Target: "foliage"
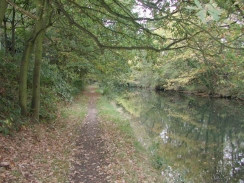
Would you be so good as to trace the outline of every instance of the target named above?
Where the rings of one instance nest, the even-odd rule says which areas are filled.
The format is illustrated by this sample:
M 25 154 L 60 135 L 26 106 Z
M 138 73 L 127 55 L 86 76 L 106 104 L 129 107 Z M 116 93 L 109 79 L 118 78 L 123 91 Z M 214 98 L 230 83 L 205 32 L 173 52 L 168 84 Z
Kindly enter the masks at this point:
M 133 60 L 136 64 L 131 66 L 131 72 L 129 77 L 127 77 L 127 82 L 132 86 L 147 87 L 166 90 L 175 90 L 186 91 L 196 93 L 202 93 L 225 97 L 243 98 L 243 90 L 241 89 L 243 86 L 243 73 L 241 70 L 243 67 L 243 52 L 239 50 L 234 50 L 229 48 L 225 48 L 212 43 L 207 35 L 199 35 L 191 42 L 188 43 L 193 45 L 189 45 L 191 49 L 186 49 L 164 52 L 160 54 L 154 54 L 154 58 L 148 57 L 146 52 L 143 54 L 137 54 Z M 226 38 L 233 39 L 234 35 L 226 34 Z M 236 34 L 239 34 L 239 29 L 238 27 Z M 236 44 L 238 44 L 237 40 Z
M 30 89 L 36 90 L 35 86 L 40 82 L 33 83 L 33 77 L 39 80 L 37 72 L 41 71 L 41 91 L 41 117 L 48 116 L 50 112 L 55 110 L 50 105 L 56 102 L 60 98 L 67 101 L 71 101 L 74 94 L 78 93 L 85 83 L 97 81 L 104 85 L 104 92 L 109 93 L 109 87 L 133 85 L 134 86 L 180 90 L 190 90 L 196 92 L 202 92 L 242 98 L 243 94 L 240 90 L 243 86 L 241 66 L 242 68 L 243 32 L 243 24 L 240 23 L 243 15 L 243 3 L 239 0 L 232 1 L 228 0 L 225 5 L 222 0 L 210 1 L 174 1 L 170 3 L 166 1 L 110 1 L 99 0 L 95 2 L 87 1 L 73 1 L 69 0 L 59 1 L 50 1 L 42 0 L 29 2 L 21 0 L 9 1 L 9 7 L 1 12 L 1 30 L 0 34 L 1 50 L 1 58 L 6 59 L 3 66 L 4 71 L 9 70 L 11 74 L 4 78 L 4 82 L 8 80 L 15 89 L 19 88 L 21 95 L 14 92 L 15 103 L 19 100 L 21 111 L 31 116 L 30 101 L 39 101 L 39 93 L 31 94 Z M 33 63 L 39 52 L 34 49 L 36 55 L 30 55 L 34 51 L 31 49 L 39 35 L 46 33 L 42 46 L 43 54 L 39 55 L 39 62 L 41 56 L 44 69 L 40 70 L 40 64 L 37 71 L 33 70 Z M 0 1 L 0 5 L 5 5 L 7 1 Z M 45 8 L 41 9 L 38 3 L 42 3 Z M 205 22 L 200 22 L 199 17 Z M 20 72 L 25 74 L 16 75 Z M 26 48 L 30 48 L 27 53 Z
M 67 101 L 71 101 L 72 99 L 72 94 L 71 96 L 72 91 L 72 87 L 67 81 L 65 78 L 64 74 L 61 73 L 56 65 L 51 65 L 47 63 L 49 62 L 44 62 L 42 68 L 42 75 L 41 82 L 43 87 L 48 87 L 53 86 L 53 90 L 57 92 L 57 94 L 65 100 Z
M 7 134 L 11 133 L 9 129 L 13 129 L 18 130 L 23 123 L 24 121 L 20 116 L 20 109 L 16 101 L 18 101 L 17 93 L 18 91 L 18 77 L 16 73 L 18 73 L 18 68 L 16 64 L 16 60 L 14 60 L 10 55 L 2 53 L 1 51 L 0 59 L 1 57 L 0 64 L 0 104 L 1 108 L 0 115 L 0 133 Z
M 42 84 L 41 89 L 41 104 L 40 117 L 44 121 L 56 118 L 57 103 L 62 100 L 69 102 L 73 100 L 73 95 L 80 93 L 84 86 L 83 82 L 78 75 L 70 70 L 70 72 L 63 72 L 55 65 L 51 65 L 48 60 L 44 60 L 42 65 L 41 76 L 42 74 L 41 81 Z M 6 134 L 12 133 L 12 130 L 18 130 L 30 120 L 26 119 L 22 119 L 20 112 L 20 108 L 18 104 L 18 64 L 15 63 L 19 61 L 16 55 L 14 60 L 11 55 L 6 55 L 2 53 L 2 57 L 0 64 L 0 74 L 1 72 L 0 81 L 0 104 L 1 108 L 0 117 L 0 132 Z M 31 83 L 32 78 L 32 74 L 28 74 L 28 84 L 30 88 L 33 87 Z M 31 61 L 31 65 L 33 64 Z
M 206 19 L 209 18 L 208 15 L 209 14 L 211 19 L 216 20 L 214 21 L 218 21 L 220 18 L 221 13 L 222 13 L 221 9 L 219 9 L 218 5 L 214 2 L 212 0 L 208 3 L 203 6 L 202 5 L 199 0 L 194 0 L 196 6 L 188 6 L 187 9 L 191 10 L 195 10 L 199 11 L 195 14 L 205 23 L 206 23 Z

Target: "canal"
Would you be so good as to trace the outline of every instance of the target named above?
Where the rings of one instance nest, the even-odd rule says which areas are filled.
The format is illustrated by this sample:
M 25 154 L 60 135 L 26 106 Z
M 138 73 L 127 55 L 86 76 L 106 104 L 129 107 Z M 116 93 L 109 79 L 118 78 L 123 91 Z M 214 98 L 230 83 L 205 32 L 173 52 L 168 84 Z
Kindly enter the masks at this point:
M 223 99 L 214 99 L 170 92 L 163 92 L 157 93 L 153 91 L 143 90 L 126 90 L 117 95 L 116 99 L 118 104 L 131 114 L 136 122 L 132 124 L 138 139 L 148 151 L 151 156 L 153 166 L 158 169 L 168 182 L 199 182 L 214 183 L 219 182 L 223 183 L 227 182 L 244 183 L 244 102 L 240 101 Z

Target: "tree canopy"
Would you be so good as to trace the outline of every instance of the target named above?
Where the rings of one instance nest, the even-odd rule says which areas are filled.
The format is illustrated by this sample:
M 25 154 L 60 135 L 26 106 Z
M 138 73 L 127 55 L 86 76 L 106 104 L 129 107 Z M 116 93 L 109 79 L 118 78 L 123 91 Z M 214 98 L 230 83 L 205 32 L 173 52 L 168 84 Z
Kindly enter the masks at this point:
M 177 62 L 175 66 L 182 61 L 181 70 L 184 70 L 183 65 L 188 62 L 187 72 L 183 73 L 188 77 L 187 84 L 195 79 L 204 84 L 209 93 L 214 93 L 214 86 L 218 83 L 224 82 L 219 77 L 225 78 L 224 74 L 231 75 L 224 67 L 224 59 L 231 65 L 234 58 L 241 57 L 243 50 L 243 17 L 244 5 L 241 0 L 201 0 L 188 1 L 174 0 L 163 1 L 159 0 L 54 0 L 36 0 L 32 1 L 20 0 L 0 0 L 0 18 L 1 30 L 0 34 L 1 48 L 1 69 L 2 75 L 0 79 L 6 84 L 0 84 L 0 91 L 9 90 L 11 85 L 15 85 L 16 90 L 11 91 L 13 106 L 18 99 L 21 113 L 24 117 L 31 114 L 33 120 L 39 120 L 39 116 L 46 116 L 42 113 L 43 105 L 48 104 L 46 100 L 56 92 L 60 97 L 69 100 L 73 97 L 68 93 L 76 92 L 72 86 L 80 87 L 86 76 L 89 80 L 115 79 L 119 82 L 127 82 L 135 77 L 135 72 L 139 67 L 146 72 L 152 72 L 151 76 L 155 87 L 171 85 L 173 80 L 183 76 L 176 75 L 172 78 L 166 78 L 165 68 L 170 68 L 174 65 L 167 65 L 169 60 L 175 60 L 169 64 Z M 234 70 L 240 72 L 243 60 L 240 58 Z M 9 111 L 7 110 L 1 115 L 4 120 L 8 117 Z M 5 93 L 1 92 L 2 101 L 7 103 Z M 12 79 L 8 71 L 10 67 L 15 74 Z M 237 75 L 231 74 L 232 79 Z M 49 95 L 46 99 L 42 95 Z M 162 82 L 163 77 L 168 79 Z M 223 66 L 222 70 L 216 68 Z M 134 72 L 134 77 L 129 74 Z M 19 93 L 17 98 L 16 89 Z M 31 93 L 28 89 L 32 89 Z

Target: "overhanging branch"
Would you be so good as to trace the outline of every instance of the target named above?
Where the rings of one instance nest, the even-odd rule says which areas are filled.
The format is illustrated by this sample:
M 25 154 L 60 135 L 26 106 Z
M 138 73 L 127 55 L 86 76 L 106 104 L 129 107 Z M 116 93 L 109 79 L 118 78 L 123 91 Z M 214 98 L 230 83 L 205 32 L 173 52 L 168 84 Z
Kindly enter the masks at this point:
M 21 12 L 31 18 L 35 20 L 38 20 L 40 18 L 36 16 L 27 11 L 20 7 L 11 0 L 6 0 L 6 2 L 12 6 L 17 10 Z
M 172 50 L 181 49 L 187 47 L 187 45 L 185 45 L 174 47 L 177 44 L 187 39 L 188 38 L 186 34 L 185 37 L 174 41 L 166 46 L 161 48 L 156 48 L 152 46 L 122 46 L 106 45 L 99 41 L 98 37 L 88 30 L 83 26 L 76 22 L 70 15 L 57 0 L 55 3 L 58 8 L 63 14 L 71 25 L 73 25 L 82 31 L 86 34 L 93 39 L 93 40 L 101 50 L 107 49 L 128 50 L 150 50 L 158 52 L 168 50 Z M 153 33 L 151 33 L 151 35 L 156 35 Z

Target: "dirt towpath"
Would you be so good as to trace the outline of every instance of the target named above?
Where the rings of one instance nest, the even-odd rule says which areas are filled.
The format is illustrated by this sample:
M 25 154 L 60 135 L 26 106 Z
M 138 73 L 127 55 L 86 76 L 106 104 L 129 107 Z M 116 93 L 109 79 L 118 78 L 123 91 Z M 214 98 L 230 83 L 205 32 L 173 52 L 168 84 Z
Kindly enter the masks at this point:
M 70 183 L 106 183 L 107 181 L 106 179 L 107 175 L 102 170 L 103 167 L 107 165 L 106 160 L 106 152 L 104 142 L 102 138 L 102 132 L 99 127 L 99 122 L 97 116 L 96 102 L 100 95 L 95 92 L 95 88 L 90 86 L 84 94 L 89 97 L 89 101 L 88 112 L 85 120 L 82 125 L 80 138 L 77 141 L 77 145 L 76 152 L 73 163 L 73 168 L 72 172 L 70 176 Z

